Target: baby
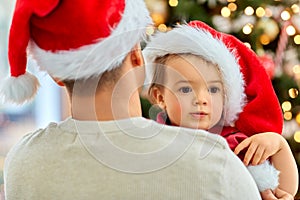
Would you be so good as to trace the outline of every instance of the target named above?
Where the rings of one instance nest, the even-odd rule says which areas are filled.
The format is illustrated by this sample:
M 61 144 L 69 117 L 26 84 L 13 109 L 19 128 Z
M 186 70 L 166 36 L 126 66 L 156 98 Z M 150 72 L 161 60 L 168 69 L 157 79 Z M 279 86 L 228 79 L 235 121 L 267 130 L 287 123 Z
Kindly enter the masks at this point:
M 167 33 L 158 33 L 147 46 L 144 51 L 146 61 L 149 65 L 154 63 L 153 69 L 153 73 L 148 72 L 152 78 L 152 82 L 149 89 L 150 96 L 154 101 L 164 112 L 159 113 L 157 117 L 157 121 L 165 124 L 190 128 L 201 129 L 220 134 L 226 138 L 232 150 L 239 155 L 246 165 L 251 164 L 248 168 L 256 182 L 263 198 L 266 199 L 271 195 L 278 197 L 295 195 L 298 185 L 298 174 L 296 165 L 288 144 L 282 136 L 276 133 L 268 132 L 254 135 L 248 138 L 247 136 L 253 133 L 241 132 L 234 124 L 248 103 L 246 99 L 245 90 L 246 85 L 242 74 L 240 70 L 238 53 L 236 49 L 229 49 L 221 38 L 226 36 L 219 33 L 220 38 L 214 36 L 204 28 L 203 23 L 199 22 L 194 22 L 189 25 L 180 26 Z M 269 159 L 281 173 L 278 186 L 278 172 L 268 161 Z

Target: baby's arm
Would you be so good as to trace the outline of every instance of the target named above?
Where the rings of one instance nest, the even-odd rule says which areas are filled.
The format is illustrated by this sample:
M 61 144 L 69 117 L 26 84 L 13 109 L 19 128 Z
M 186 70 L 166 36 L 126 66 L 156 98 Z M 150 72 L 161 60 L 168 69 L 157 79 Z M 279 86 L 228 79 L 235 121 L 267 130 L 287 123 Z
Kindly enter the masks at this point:
M 286 140 L 280 135 L 276 133 L 271 132 L 267 132 L 254 135 L 246 139 L 242 142 L 236 147 L 234 152 L 237 154 L 244 149 L 248 147 L 247 151 L 244 158 L 244 163 L 247 165 L 251 164 L 253 165 L 262 164 L 269 157 L 271 162 L 272 162 L 276 169 L 280 171 L 279 180 L 279 188 L 295 196 L 298 188 L 298 172 L 296 163 L 290 148 Z
M 291 151 L 291 150 L 286 140 L 281 136 L 282 143 L 281 147 L 282 147 L 277 153 L 270 157 L 271 162 L 274 164 L 275 168 L 279 170 L 280 171 L 279 180 L 279 188 L 295 196 L 296 193 L 298 188 L 298 172 L 296 163 Z M 279 136 L 281 135 L 276 135 Z
M 246 165 L 250 164 L 254 165 L 261 164 L 268 158 L 270 158 L 270 160 L 274 165 L 276 169 L 280 171 L 279 182 L 279 188 L 295 196 L 298 188 L 298 173 L 296 163 L 293 156 L 289 146 L 285 139 L 280 135 L 276 133 L 271 132 L 267 132 L 254 135 L 246 139 L 237 146 L 234 152 L 237 154 L 244 149 L 248 147 L 247 151 L 244 158 L 244 162 Z

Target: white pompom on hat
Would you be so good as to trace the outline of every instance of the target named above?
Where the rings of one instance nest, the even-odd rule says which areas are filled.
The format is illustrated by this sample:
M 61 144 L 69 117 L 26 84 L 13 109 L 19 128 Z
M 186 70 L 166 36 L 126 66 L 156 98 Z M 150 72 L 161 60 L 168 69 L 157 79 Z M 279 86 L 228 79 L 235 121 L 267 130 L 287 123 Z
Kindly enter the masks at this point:
M 9 59 L 11 75 L 0 86 L 0 97 L 6 102 L 11 102 L 21 104 L 33 98 L 38 90 L 39 82 L 37 78 L 26 71 L 27 55 L 31 55 L 36 60 L 39 67 L 53 77 L 64 80 L 86 79 L 93 76 L 97 76 L 105 72 L 113 69 L 121 64 L 126 56 L 131 50 L 144 36 L 148 25 L 152 24 L 151 18 L 143 0 L 65 0 L 61 1 L 57 0 L 17 0 L 10 29 L 9 42 L 9 51 L 8 55 Z

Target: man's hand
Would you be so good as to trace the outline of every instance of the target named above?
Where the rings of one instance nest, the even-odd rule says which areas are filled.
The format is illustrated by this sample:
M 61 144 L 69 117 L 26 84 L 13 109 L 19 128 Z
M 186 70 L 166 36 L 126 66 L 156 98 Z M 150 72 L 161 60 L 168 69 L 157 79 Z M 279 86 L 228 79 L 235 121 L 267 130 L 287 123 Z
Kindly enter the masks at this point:
M 295 198 L 292 195 L 278 188 L 276 188 L 274 192 L 274 194 L 271 189 L 266 190 L 262 192 L 260 192 L 262 199 L 263 200 L 292 200 Z
M 263 192 L 260 192 L 262 199 L 263 200 L 276 200 L 279 198 L 276 198 L 275 193 L 274 195 L 271 189 L 266 189 L 268 190 L 264 190 Z

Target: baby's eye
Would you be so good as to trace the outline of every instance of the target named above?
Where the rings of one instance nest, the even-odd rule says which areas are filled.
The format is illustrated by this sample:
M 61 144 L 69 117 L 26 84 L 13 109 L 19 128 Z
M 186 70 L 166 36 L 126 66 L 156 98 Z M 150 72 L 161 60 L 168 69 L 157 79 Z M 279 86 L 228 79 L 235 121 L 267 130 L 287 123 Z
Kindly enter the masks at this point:
M 220 88 L 218 87 L 212 86 L 214 87 L 210 87 L 209 90 L 210 93 L 216 93 L 220 91 Z
M 192 88 L 188 87 L 183 87 L 179 88 L 179 91 L 183 93 L 188 93 L 192 92 Z

